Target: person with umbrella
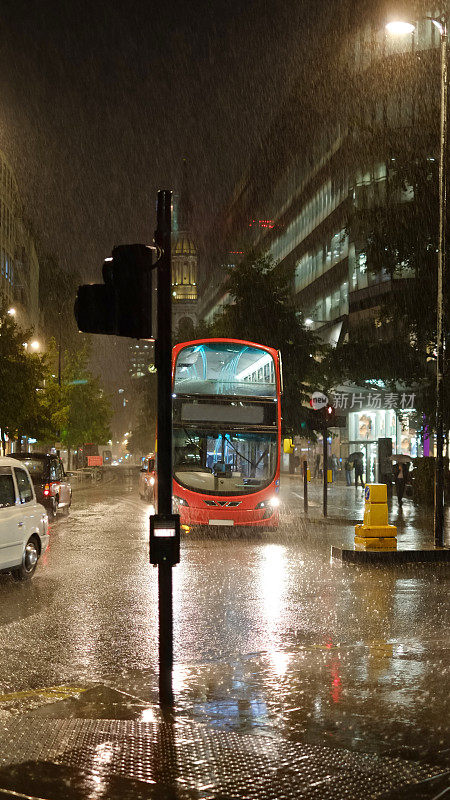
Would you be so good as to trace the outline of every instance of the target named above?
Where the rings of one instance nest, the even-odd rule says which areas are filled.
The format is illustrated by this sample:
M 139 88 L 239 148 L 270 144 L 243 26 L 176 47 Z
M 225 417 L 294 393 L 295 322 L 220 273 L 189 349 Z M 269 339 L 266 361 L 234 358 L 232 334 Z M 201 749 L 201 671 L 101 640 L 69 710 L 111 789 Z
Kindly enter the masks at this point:
M 411 457 L 403 454 L 392 455 L 391 460 L 395 462 L 393 466 L 393 473 L 397 496 L 399 505 L 401 506 L 406 484 L 408 480 Z
M 345 473 L 347 486 L 351 486 L 352 484 L 352 478 L 353 462 L 348 456 L 344 464 Z
M 358 480 L 359 478 L 362 487 L 364 488 L 363 471 L 364 473 L 363 456 L 363 452 L 357 451 L 349 455 L 348 461 L 353 462 L 354 467 L 355 471 L 355 489 L 358 485 Z

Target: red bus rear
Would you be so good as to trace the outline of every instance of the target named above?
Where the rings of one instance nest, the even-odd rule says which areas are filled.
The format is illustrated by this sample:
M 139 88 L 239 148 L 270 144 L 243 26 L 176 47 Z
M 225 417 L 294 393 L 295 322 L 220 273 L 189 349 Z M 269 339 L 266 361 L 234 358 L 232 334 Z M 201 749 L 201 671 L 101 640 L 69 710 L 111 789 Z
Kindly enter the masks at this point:
M 174 510 L 180 513 L 182 526 L 247 526 L 274 529 L 278 524 L 281 422 L 280 398 L 281 394 L 280 355 L 275 349 L 246 341 L 226 339 L 207 339 L 179 344 L 173 348 L 173 482 Z

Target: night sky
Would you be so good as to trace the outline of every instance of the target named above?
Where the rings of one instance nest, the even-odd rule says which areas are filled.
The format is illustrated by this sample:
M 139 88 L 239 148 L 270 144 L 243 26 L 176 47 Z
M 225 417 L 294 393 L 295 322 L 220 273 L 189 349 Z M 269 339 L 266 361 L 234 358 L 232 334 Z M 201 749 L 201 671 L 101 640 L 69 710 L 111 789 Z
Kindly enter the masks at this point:
M 77 268 L 87 279 L 99 278 L 102 260 L 116 243 L 152 239 L 155 201 L 157 188 L 178 188 L 182 156 L 190 161 L 196 227 L 200 234 L 211 222 L 213 213 L 223 202 L 277 109 L 277 100 L 295 78 L 296 68 L 305 55 L 322 0 L 220 0 L 155 3 L 137 0 L 101 2 L 62 0 L 3 0 L 0 18 L 0 145 L 12 161 L 27 212 L 48 250 L 57 254 L 68 269 Z

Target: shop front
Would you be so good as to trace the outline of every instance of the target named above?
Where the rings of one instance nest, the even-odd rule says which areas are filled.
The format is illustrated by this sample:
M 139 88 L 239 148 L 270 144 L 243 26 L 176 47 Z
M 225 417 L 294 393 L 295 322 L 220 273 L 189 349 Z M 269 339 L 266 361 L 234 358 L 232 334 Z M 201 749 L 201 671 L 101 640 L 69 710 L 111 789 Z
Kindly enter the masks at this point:
M 343 460 L 353 453 L 361 451 L 363 458 L 365 482 L 376 482 L 382 479 L 382 473 L 386 474 L 386 468 L 382 462 L 385 452 L 409 455 L 413 458 L 422 454 L 422 442 L 417 423 L 417 415 L 414 408 L 414 395 L 413 391 L 390 392 L 382 391 L 372 392 L 356 387 L 346 387 L 332 393 L 331 400 L 338 413 L 347 416 L 347 431 L 340 430 L 340 455 Z

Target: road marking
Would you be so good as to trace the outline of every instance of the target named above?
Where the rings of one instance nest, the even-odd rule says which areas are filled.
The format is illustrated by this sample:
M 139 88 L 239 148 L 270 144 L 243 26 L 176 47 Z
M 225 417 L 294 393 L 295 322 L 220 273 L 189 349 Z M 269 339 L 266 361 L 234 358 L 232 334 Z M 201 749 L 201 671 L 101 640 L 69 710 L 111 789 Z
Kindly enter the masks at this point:
M 21 798 L 24 800 L 44 800 L 44 798 L 39 797 L 21 793 L 13 790 L 9 789 L 0 788 L 0 794 L 5 795 L 9 797 L 14 797 Z
M 70 686 L 55 686 L 53 687 L 46 687 L 38 689 L 20 691 L 2 695 L 0 695 L 0 703 L 3 703 L 37 696 L 41 696 L 46 698 L 63 700 L 86 691 L 86 688 Z

